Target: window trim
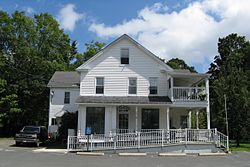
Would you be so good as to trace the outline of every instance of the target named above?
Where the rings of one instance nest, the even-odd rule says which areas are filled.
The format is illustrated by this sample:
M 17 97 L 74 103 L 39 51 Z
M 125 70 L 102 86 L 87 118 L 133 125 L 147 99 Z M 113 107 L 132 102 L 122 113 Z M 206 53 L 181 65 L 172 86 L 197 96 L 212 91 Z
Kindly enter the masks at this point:
M 149 88 L 148 86 L 149 91 L 149 95 L 152 96 L 158 95 L 159 90 L 158 92 L 159 85 L 158 82 L 158 77 L 149 77 Z M 156 79 L 156 86 L 151 86 L 151 84 L 150 80 L 153 80 L 151 79 Z M 150 90 L 151 87 L 156 87 L 156 93 L 154 94 L 151 93 Z
M 138 86 L 136 85 L 138 85 L 137 81 L 137 77 L 129 77 L 128 80 L 128 95 L 137 95 L 137 90 L 138 92 L 137 88 Z M 135 91 L 136 89 L 136 92 L 131 94 L 129 90 L 130 86 L 130 79 L 135 79 L 136 83 L 135 89 L 136 87 Z
M 70 93 L 69 91 L 65 91 L 64 94 L 64 104 L 70 104 Z M 66 93 L 68 93 L 69 95 L 69 97 L 66 98 Z M 68 101 L 65 100 L 68 99 Z
M 55 117 L 54 117 L 52 118 L 51 119 L 51 126 L 56 125 L 57 125 L 57 122 Z
M 129 65 L 130 63 L 130 53 L 129 48 L 120 48 L 120 65 Z M 122 54 L 122 50 L 128 50 L 128 55 L 127 56 L 123 56 Z M 128 59 L 128 63 L 122 63 L 122 58 L 127 58 Z
M 95 77 L 95 94 L 102 95 L 104 94 L 105 88 L 105 78 L 103 77 Z M 103 93 L 97 93 L 97 85 L 98 87 L 97 83 L 97 79 L 98 79 L 101 78 L 103 79 Z M 100 85 L 99 84 L 99 86 L 100 86 Z

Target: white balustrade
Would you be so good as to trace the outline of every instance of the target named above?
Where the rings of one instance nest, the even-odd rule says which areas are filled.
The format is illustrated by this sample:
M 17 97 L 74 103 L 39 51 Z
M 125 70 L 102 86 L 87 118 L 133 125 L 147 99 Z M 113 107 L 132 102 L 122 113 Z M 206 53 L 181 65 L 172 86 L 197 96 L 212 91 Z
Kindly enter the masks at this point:
M 173 100 L 176 101 L 205 101 L 207 100 L 207 96 L 205 87 L 173 87 Z
M 173 144 L 205 144 L 207 143 L 214 144 L 218 147 L 222 147 L 228 149 L 228 137 L 225 135 L 219 132 L 215 129 L 172 129 L 168 130 L 164 129 L 144 129 L 139 132 L 133 132 L 129 130 L 127 131 L 132 133 L 116 133 L 119 131 L 114 129 L 114 133 L 107 135 L 102 134 L 90 135 L 88 140 L 88 136 L 68 136 L 68 140 L 67 147 L 68 151 L 85 151 L 88 149 L 89 151 L 98 150 L 110 150 L 123 149 L 136 148 L 141 149 L 139 148 L 156 147 L 161 147 Z

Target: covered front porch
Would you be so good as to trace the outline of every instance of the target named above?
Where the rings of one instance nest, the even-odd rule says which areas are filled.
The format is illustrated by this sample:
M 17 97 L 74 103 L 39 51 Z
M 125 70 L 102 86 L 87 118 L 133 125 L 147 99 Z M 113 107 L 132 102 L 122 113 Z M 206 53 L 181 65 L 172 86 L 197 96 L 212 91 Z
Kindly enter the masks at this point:
M 175 107 L 163 105 L 102 105 L 80 105 L 79 109 L 78 118 L 78 136 L 85 135 L 85 131 L 87 127 L 91 127 L 91 134 L 103 134 L 108 135 L 115 132 L 119 133 L 142 132 L 149 130 L 164 129 L 168 130 L 173 129 L 190 129 L 192 128 L 199 129 L 199 124 L 198 113 L 203 110 L 205 110 L 205 107 L 197 107 L 189 108 L 179 107 Z M 192 112 L 196 113 L 196 119 L 192 120 Z M 192 127 L 192 122 L 195 122 L 195 126 Z M 211 121 L 207 119 L 206 122 Z

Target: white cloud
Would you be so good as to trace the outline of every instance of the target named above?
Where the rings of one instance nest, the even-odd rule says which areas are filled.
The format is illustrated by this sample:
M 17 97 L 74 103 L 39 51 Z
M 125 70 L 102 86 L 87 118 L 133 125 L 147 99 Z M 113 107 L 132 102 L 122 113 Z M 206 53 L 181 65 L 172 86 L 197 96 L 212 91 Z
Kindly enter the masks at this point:
M 217 44 L 218 38 L 228 35 L 230 33 L 237 33 L 241 35 L 245 35 L 250 40 L 250 0 L 203 0 L 205 1 L 190 2 L 187 7 L 179 11 L 175 11 L 169 12 L 168 7 L 160 3 L 157 3 L 150 7 L 146 7 L 138 12 L 137 17 L 113 26 L 109 26 L 102 23 L 93 23 L 90 25 L 89 30 L 95 32 L 100 37 L 107 38 L 120 36 L 125 33 L 131 35 L 139 41 L 143 45 L 157 55 L 168 60 L 169 59 L 175 57 L 183 59 L 188 63 L 192 65 L 203 66 L 202 72 L 206 70 L 216 54 L 217 54 Z
M 86 14 L 81 13 L 77 13 L 75 10 L 75 5 L 73 4 L 68 4 L 66 5 L 60 10 L 58 15 L 57 18 L 62 28 L 66 29 L 64 30 L 74 31 L 76 23 L 81 20 L 84 19 L 85 15 Z
M 29 7 L 23 7 L 22 10 L 24 10 L 27 14 L 31 14 L 35 12 L 35 10 L 33 8 Z

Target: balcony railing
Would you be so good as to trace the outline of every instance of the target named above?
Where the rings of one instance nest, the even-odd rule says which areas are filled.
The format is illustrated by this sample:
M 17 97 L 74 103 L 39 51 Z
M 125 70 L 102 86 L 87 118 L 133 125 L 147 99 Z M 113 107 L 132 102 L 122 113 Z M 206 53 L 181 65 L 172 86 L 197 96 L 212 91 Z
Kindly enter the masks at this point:
M 172 97 L 173 96 L 172 100 L 175 101 L 205 101 L 207 100 L 207 96 L 206 89 L 205 87 L 173 87 L 173 93 Z

